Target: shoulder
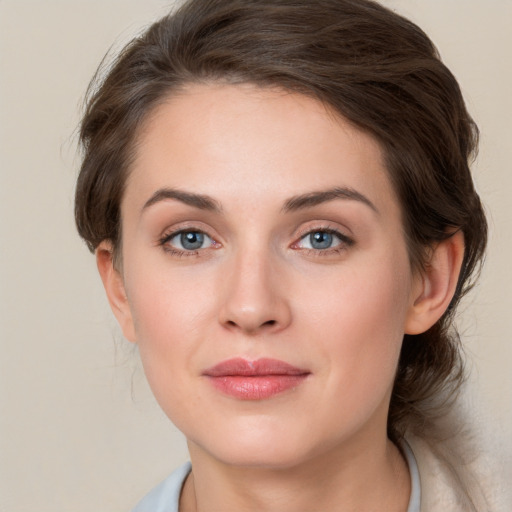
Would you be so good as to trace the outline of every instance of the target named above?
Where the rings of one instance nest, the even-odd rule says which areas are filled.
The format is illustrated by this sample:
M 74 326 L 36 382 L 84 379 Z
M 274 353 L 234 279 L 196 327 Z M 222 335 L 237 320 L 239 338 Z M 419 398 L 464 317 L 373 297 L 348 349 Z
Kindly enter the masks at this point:
M 143 498 L 131 512 L 178 512 L 179 499 L 181 490 L 184 482 L 191 470 L 191 464 L 188 462 L 178 468 L 168 477 Z
M 489 450 L 485 439 L 475 434 L 458 430 L 455 434 L 444 431 L 444 435 L 439 435 L 406 436 L 417 462 L 421 485 L 421 509 L 430 512 L 445 512 L 449 510 L 455 512 L 506 512 L 512 509 L 512 500 L 505 476 L 505 467 L 500 467 L 498 460 Z
M 421 485 L 421 510 L 432 512 L 439 512 L 448 510 L 456 512 L 479 512 L 487 509 L 476 508 L 471 504 L 473 500 L 468 494 L 466 485 L 464 481 L 470 476 L 466 467 L 453 460 L 452 453 L 446 451 L 446 445 L 440 453 L 438 446 L 434 445 L 428 440 L 417 437 L 408 437 L 407 440 L 414 454 L 418 467 Z

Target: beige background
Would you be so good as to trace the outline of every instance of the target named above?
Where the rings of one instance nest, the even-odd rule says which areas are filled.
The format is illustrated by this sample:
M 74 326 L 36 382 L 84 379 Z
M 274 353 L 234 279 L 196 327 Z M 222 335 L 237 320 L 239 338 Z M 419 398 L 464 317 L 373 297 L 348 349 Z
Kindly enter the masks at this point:
M 79 161 L 74 143 L 83 91 L 104 53 L 113 42 L 118 46 L 170 5 L 161 0 L 0 0 L 0 512 L 128 511 L 137 499 L 187 457 L 183 439 L 159 410 L 147 388 L 134 349 L 122 340 L 108 309 L 92 257 L 75 234 L 72 213 L 73 188 Z M 476 182 L 489 211 L 492 234 L 486 269 L 480 284 L 467 303 L 462 322 L 472 375 L 470 398 L 476 416 L 487 418 L 495 439 L 512 433 L 512 295 L 511 287 L 512 157 L 512 39 L 509 25 L 512 18 L 511 0 L 389 0 L 385 1 L 420 24 L 435 41 L 443 57 L 459 79 L 470 108 L 482 131 L 482 148 L 475 169 Z

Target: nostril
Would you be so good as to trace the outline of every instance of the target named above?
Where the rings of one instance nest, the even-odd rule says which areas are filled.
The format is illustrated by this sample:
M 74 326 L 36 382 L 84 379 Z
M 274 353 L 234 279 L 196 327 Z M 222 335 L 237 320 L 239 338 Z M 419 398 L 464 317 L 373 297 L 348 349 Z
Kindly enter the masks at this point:
M 265 321 L 261 323 L 256 323 L 251 325 L 247 322 L 242 322 L 238 323 L 237 321 L 231 320 L 227 320 L 225 325 L 231 328 L 237 328 L 239 327 L 245 330 L 252 331 L 263 328 L 268 327 L 273 327 L 279 323 L 275 320 L 271 320 Z

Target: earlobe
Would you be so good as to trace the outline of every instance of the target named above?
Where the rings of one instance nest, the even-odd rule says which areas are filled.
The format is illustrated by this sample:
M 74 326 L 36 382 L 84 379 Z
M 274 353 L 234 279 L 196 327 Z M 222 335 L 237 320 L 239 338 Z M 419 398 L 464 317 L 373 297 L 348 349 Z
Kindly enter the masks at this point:
M 405 334 L 419 334 L 427 330 L 438 321 L 445 312 L 454 296 L 464 255 L 464 238 L 461 231 L 457 231 L 451 237 L 438 243 L 433 249 L 425 270 L 418 276 L 411 300 L 411 305 L 406 319 Z
M 110 306 L 122 330 L 124 337 L 131 342 L 135 342 L 135 336 L 133 320 L 130 307 L 126 293 L 122 274 L 115 266 L 112 245 L 109 241 L 102 241 L 95 251 L 97 267 L 101 277 Z

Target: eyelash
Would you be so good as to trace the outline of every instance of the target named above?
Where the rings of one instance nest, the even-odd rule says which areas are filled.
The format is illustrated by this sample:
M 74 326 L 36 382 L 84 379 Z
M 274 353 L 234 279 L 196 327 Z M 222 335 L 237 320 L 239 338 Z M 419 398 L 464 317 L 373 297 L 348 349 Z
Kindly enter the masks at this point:
M 351 238 L 337 230 L 331 227 L 314 227 L 316 228 L 306 230 L 300 233 L 298 240 L 292 244 L 292 248 L 306 252 L 307 255 L 311 255 L 317 257 L 323 257 L 335 255 L 342 253 L 355 244 L 355 241 Z M 333 235 L 339 239 L 339 244 L 333 247 L 324 249 L 306 248 L 301 248 L 297 245 L 309 236 L 316 233 L 323 233 Z
M 184 229 L 180 229 L 165 233 L 160 237 L 158 241 L 158 245 L 162 247 L 164 251 L 173 256 L 182 257 L 186 257 L 197 256 L 202 249 L 192 250 L 184 250 L 178 249 L 170 245 L 169 243 L 171 240 L 179 235 L 189 233 L 195 233 L 203 235 L 211 239 L 213 243 L 211 247 L 218 248 L 214 246 L 220 246 L 220 244 L 204 231 L 200 229 L 188 228 Z
M 354 245 L 355 241 L 351 238 L 337 230 L 330 227 L 317 227 L 313 229 L 308 229 L 299 234 L 298 240 L 291 245 L 292 249 L 302 251 L 309 255 L 320 256 L 329 256 L 342 253 L 350 247 Z M 195 250 L 183 250 L 175 248 L 169 244 L 171 240 L 179 235 L 187 233 L 196 233 L 201 234 L 209 238 L 213 241 L 210 248 L 218 248 L 221 244 L 215 241 L 216 240 L 201 229 L 186 228 L 164 233 L 158 240 L 158 245 L 162 247 L 164 251 L 173 256 L 184 257 L 198 256 L 201 251 L 206 248 L 202 248 Z M 333 247 L 324 249 L 306 248 L 299 247 L 298 244 L 314 233 L 323 233 L 332 235 L 339 239 L 339 244 Z

